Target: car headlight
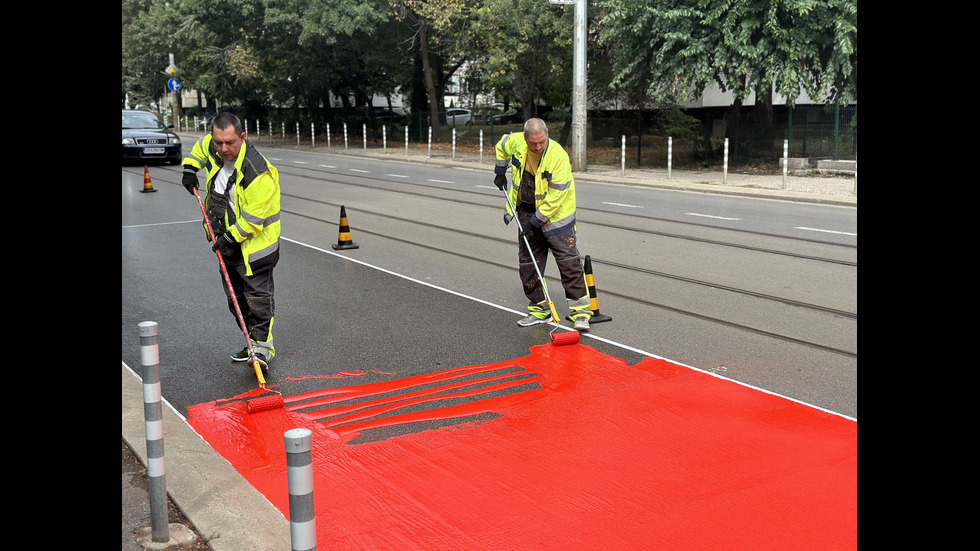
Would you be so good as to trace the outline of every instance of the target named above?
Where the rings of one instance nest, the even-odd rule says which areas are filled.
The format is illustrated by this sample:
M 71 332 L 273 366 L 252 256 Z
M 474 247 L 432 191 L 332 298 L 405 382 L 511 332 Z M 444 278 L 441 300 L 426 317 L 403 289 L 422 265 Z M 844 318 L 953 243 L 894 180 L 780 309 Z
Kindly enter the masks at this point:
M 168 141 L 170 145 L 180 145 L 181 141 L 179 137 L 173 136 L 175 137 L 170 137 Z
M 122 139 L 122 145 L 135 145 L 136 143 L 135 139 L 130 137 L 125 137 L 123 138 Z

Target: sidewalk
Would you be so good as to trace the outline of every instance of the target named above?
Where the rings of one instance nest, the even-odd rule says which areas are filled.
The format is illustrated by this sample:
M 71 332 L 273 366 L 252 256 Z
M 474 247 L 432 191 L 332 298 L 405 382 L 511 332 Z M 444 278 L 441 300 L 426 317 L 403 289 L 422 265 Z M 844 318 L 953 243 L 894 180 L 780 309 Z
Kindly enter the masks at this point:
M 857 207 L 857 179 L 855 174 L 834 174 L 782 175 L 733 173 L 720 170 L 635 169 L 616 166 L 589 164 L 586 171 L 573 173 L 577 181 L 598 182 L 665 189 L 755 197 Z M 318 142 L 314 146 L 307 142 L 297 145 L 295 137 L 285 140 L 264 136 L 250 141 L 261 150 L 284 149 L 322 154 L 364 157 L 401 162 L 486 171 L 490 183 L 494 161 L 493 154 L 485 149 L 482 156 L 477 152 L 453 150 L 450 144 L 433 144 L 431 149 L 425 144 L 409 144 L 407 153 L 404 143 L 391 142 L 385 147 L 349 142 L 346 148 L 342 141 L 333 140 L 330 145 Z M 204 132 L 181 132 L 185 155 Z

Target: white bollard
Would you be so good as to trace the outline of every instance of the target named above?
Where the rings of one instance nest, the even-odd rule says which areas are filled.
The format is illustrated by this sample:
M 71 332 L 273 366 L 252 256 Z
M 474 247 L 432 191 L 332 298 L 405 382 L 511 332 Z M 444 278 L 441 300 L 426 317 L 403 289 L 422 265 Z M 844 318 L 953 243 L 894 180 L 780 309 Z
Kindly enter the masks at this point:
M 480 138 L 480 162 L 482 165 L 483 161 L 483 130 L 481 129 L 479 134 Z
M 327 145 L 328 150 L 329 149 L 331 144 L 330 125 L 328 122 L 326 125 Z
M 160 543 L 170 541 L 165 469 L 162 406 L 158 340 L 158 324 L 154 322 L 141 322 L 139 326 L 141 353 L 144 411 L 147 454 L 147 470 L 150 504 L 152 541 Z
M 301 145 L 300 144 L 300 126 L 298 120 L 296 123 L 296 132 L 297 146 Z
M 667 166 L 667 178 L 669 182 L 671 176 L 672 160 L 672 137 L 669 137 L 668 140 Z
M 311 148 L 315 148 L 315 126 L 312 122 L 311 125 Z
M 312 463 L 312 431 L 304 428 L 296 428 L 285 432 L 284 436 L 286 456 L 289 502 L 291 546 L 292 551 L 316 551 L 316 525 L 314 499 L 314 485 Z
M 271 119 L 269 122 L 269 131 L 270 141 L 272 141 L 274 140 L 273 131 L 273 127 Z
M 405 130 L 405 147 L 406 157 L 408 157 L 409 153 L 409 128 L 407 125 L 404 130 Z
M 285 125 L 283 120 L 281 123 L 281 127 L 282 143 L 285 144 Z
M 785 190 L 786 188 L 786 183 L 788 168 L 788 140 L 784 140 L 783 149 L 783 168 L 782 175 L 783 173 L 782 185 L 782 189 Z
M 367 151 L 367 142 L 366 138 L 367 134 L 366 129 L 366 123 L 362 123 L 362 131 L 363 149 Z
M 626 139 L 625 135 L 622 135 L 621 140 L 621 174 L 625 177 L 625 167 L 626 145 Z
M 452 159 L 455 160 L 456 158 L 456 130 L 455 126 L 452 130 Z
M 431 124 L 428 129 L 428 157 L 431 158 L 432 138 L 432 129 Z
M 344 142 L 345 152 L 348 148 L 348 140 L 347 123 L 345 122 L 343 124 Z
M 384 153 L 387 153 L 386 142 L 386 130 L 387 126 L 383 124 L 382 128 L 383 142 L 383 149 Z
M 723 183 L 727 184 L 728 162 L 728 153 L 729 139 L 725 138 L 724 142 L 723 163 Z

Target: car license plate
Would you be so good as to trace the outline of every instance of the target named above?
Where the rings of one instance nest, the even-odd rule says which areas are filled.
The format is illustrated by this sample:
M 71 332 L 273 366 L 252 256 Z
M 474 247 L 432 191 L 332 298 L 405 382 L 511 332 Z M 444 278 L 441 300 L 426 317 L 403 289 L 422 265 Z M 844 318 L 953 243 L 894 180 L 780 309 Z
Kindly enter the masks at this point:
M 144 154 L 163 154 L 165 153 L 165 149 L 161 147 L 148 147 L 143 149 Z

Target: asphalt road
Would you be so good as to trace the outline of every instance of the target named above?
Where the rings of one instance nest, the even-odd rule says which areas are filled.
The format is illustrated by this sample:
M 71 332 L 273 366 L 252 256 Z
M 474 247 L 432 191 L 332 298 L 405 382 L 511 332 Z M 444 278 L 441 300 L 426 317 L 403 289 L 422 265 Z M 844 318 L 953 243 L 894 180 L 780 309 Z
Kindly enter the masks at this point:
M 311 372 L 301 362 L 319 361 L 341 370 L 468 365 L 512 356 L 547 340 L 547 333 L 515 326 L 526 302 L 516 281 L 516 229 L 503 226 L 500 194 L 481 171 L 271 149 L 267 154 L 283 170 L 283 261 L 277 271 L 276 372 L 290 377 Z M 594 258 L 600 310 L 615 317 L 613 323 L 595 324 L 588 338 L 630 361 L 647 354 L 713 372 L 838 413 L 856 417 L 856 322 L 719 292 L 717 288 L 737 288 L 856 313 L 856 267 L 839 268 L 831 263 L 805 264 L 797 257 L 737 252 L 716 242 L 767 250 L 786 246 L 769 234 L 805 226 L 845 230 L 815 242 L 793 241 L 794 255 L 841 255 L 825 242 L 857 242 L 847 231 L 855 229 L 855 209 L 600 184 L 581 176 L 579 186 L 583 211 L 579 224 L 580 251 Z M 163 362 L 179 362 L 169 392 L 179 408 L 235 393 L 240 386 L 225 378 L 209 379 L 202 374 L 232 368 L 226 356 L 241 347 L 242 338 L 224 304 L 217 262 L 204 240 L 197 201 L 179 185 L 179 167 L 151 167 L 156 192 L 143 194 L 143 167 L 123 167 L 123 358 L 137 361 L 136 327 L 140 321 L 158 321 L 161 332 Z M 341 204 L 345 206 L 358 250 L 334 251 Z M 853 358 L 818 348 L 774 342 L 768 335 L 776 332 L 854 352 Z M 556 304 L 562 313 L 562 293 L 552 267 L 545 269 Z M 633 265 L 657 275 L 650 277 L 609 267 L 604 261 Z M 782 225 L 784 230 L 755 226 L 732 231 L 733 221 Z M 748 330 L 717 324 L 714 320 L 753 328 Z M 643 210 L 619 206 L 645 202 Z M 845 254 L 856 262 L 856 246 Z M 711 285 L 689 286 L 691 279 Z
M 277 357 L 268 376 L 286 395 L 329 386 L 340 373 L 358 373 L 363 381 L 501 361 L 525 355 L 530 347 L 548 342 L 552 327 L 518 328 L 525 303 L 516 280 L 515 230 L 500 223 L 501 199 L 480 167 L 423 166 L 271 149 L 266 155 L 289 168 L 283 197 L 283 260 L 277 270 Z M 856 321 L 816 319 L 797 307 L 764 305 L 709 289 L 692 290 L 676 282 L 643 279 L 597 263 L 599 305 L 614 321 L 595 325 L 582 342 L 630 364 L 655 355 L 846 416 L 857 417 L 856 358 Z M 160 363 L 163 397 L 179 416 L 196 404 L 235 396 L 257 386 L 252 370 L 227 359 L 244 341 L 224 303 L 217 261 L 204 239 L 197 201 L 180 186 L 179 168 L 149 166 L 155 191 L 145 193 L 144 167 L 122 167 L 122 359 L 134 373 L 141 373 L 138 323 L 155 320 L 160 326 Z M 766 220 L 742 237 L 742 246 L 770 247 L 774 226 L 819 227 L 836 218 L 850 225 L 856 218 L 856 208 L 768 200 L 704 193 L 697 181 L 686 187 L 699 193 L 651 188 L 582 176 L 583 201 L 608 204 L 579 224 L 584 254 L 620 261 L 636 256 L 655 259 L 654 268 L 712 281 L 742 273 L 729 284 L 763 281 L 766 288 L 856 311 L 856 268 L 814 270 L 801 259 L 755 262 L 753 257 L 720 255 L 711 245 L 672 238 L 682 223 L 663 209 L 637 222 L 636 204 L 657 194 L 650 206 L 719 216 L 694 233 L 708 241 L 726 233 L 734 218 Z M 220 458 L 199 465 L 201 441 L 167 442 L 171 484 L 198 490 L 200 474 L 227 468 Z M 854 350 L 853 357 L 790 342 L 775 342 L 763 332 L 725 326 L 690 315 L 692 311 L 798 334 Z M 340 204 L 346 207 L 357 249 L 336 252 Z M 624 224 L 623 220 L 661 235 L 647 241 L 631 239 L 632 230 L 611 230 L 602 223 Z M 139 414 L 124 408 L 124 438 L 142 455 L 139 430 L 126 420 Z M 385 439 L 406 430 L 421 431 L 435 424 L 378 430 L 364 438 Z M 459 201 L 457 210 L 421 196 L 433 189 Z M 801 241 L 799 253 L 825 255 L 832 246 Z M 295 167 L 305 163 L 334 167 L 305 175 Z M 848 226 L 831 239 L 857 243 Z M 226 535 L 214 544 L 235 546 L 225 523 Z M 392 185 L 403 180 L 426 183 L 416 188 Z M 562 312 L 560 285 L 549 279 Z M 168 434 L 173 438 L 181 421 L 171 419 Z M 232 504 L 240 497 L 231 495 L 213 500 Z M 760 196 L 773 184 L 753 185 Z M 230 516 L 255 523 L 236 509 Z M 709 212 L 703 205 L 726 205 Z M 209 527 L 211 519 L 193 520 Z M 640 295 L 650 304 L 636 305 Z M 272 522 L 283 520 L 271 510 Z M 646 241 L 658 246 L 644 251 Z M 668 187 L 685 188 L 677 180 Z

